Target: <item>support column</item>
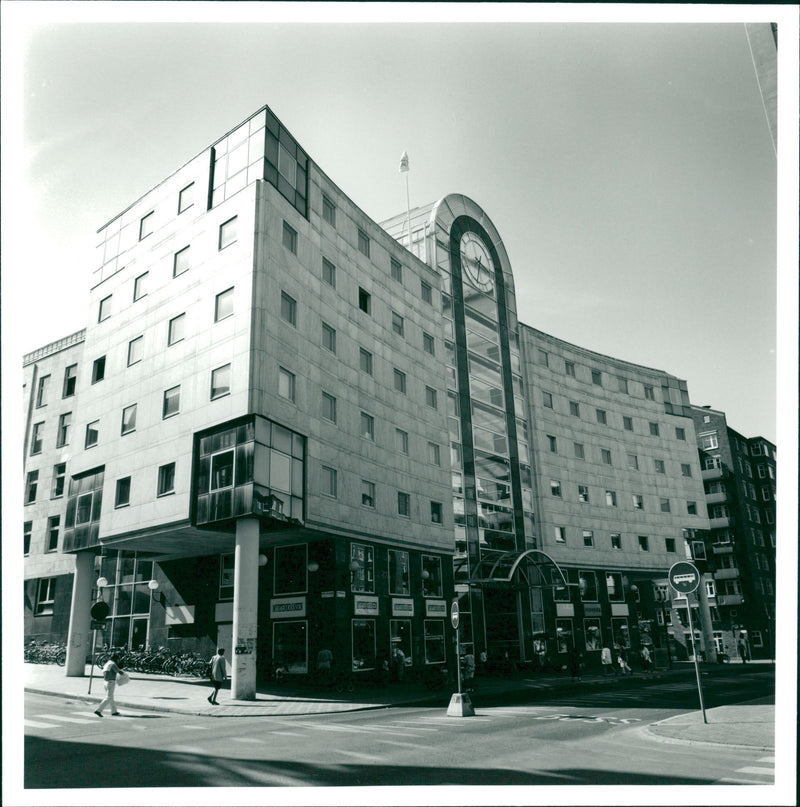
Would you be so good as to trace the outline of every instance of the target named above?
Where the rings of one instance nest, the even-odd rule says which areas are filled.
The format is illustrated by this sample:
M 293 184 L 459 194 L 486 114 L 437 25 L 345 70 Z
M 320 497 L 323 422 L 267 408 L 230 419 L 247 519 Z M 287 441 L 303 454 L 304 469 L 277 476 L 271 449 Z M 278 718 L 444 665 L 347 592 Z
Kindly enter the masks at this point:
M 698 600 L 701 628 L 704 639 L 706 658 L 708 662 L 715 663 L 717 659 L 715 645 L 713 639 L 713 629 L 709 602 L 705 584 L 707 579 L 713 579 L 711 575 L 701 574 L 701 580 L 696 593 Z
M 94 552 L 83 551 L 75 555 L 76 566 L 73 583 L 65 667 L 66 676 L 79 677 L 85 675 L 86 657 L 90 653 L 91 641 L 90 623 L 91 593 L 94 582 Z
M 258 588 L 259 520 L 252 518 L 239 518 L 236 524 L 233 614 L 233 646 L 230 658 L 232 670 L 231 695 L 234 700 L 256 700 L 256 651 Z

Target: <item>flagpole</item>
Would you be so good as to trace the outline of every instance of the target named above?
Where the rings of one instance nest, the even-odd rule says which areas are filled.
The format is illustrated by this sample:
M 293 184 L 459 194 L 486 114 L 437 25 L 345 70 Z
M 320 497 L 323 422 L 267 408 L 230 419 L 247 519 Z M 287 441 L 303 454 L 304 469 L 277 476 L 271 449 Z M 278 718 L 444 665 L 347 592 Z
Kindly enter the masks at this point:
M 400 167 L 400 172 L 405 173 L 406 183 L 407 209 L 407 217 L 408 239 L 409 240 L 408 247 L 410 252 L 412 249 L 411 229 L 410 214 L 409 174 L 409 159 L 407 153 L 405 150 L 401 156 Z

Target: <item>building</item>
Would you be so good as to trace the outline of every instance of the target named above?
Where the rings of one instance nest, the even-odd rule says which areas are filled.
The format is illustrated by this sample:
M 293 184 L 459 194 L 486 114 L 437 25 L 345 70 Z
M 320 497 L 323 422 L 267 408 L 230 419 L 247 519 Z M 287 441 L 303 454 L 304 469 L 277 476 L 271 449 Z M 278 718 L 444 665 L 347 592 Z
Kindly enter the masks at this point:
M 725 413 L 706 407 L 691 407 L 697 433 L 710 529 L 695 545 L 695 555 L 706 576 L 716 650 L 734 658 L 744 653 L 753 658 L 774 658 L 775 583 L 776 579 L 775 553 L 776 547 L 775 517 L 776 446 L 762 437 L 746 438 L 728 426 Z

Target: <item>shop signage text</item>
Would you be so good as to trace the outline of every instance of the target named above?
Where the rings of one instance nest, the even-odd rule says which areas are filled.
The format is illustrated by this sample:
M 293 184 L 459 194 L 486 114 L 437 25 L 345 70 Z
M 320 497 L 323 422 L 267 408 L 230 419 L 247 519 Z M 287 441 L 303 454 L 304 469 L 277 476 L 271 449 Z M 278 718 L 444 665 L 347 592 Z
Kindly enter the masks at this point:
M 270 614 L 272 619 L 291 617 L 306 617 L 306 596 L 296 597 L 273 599 L 270 602 Z

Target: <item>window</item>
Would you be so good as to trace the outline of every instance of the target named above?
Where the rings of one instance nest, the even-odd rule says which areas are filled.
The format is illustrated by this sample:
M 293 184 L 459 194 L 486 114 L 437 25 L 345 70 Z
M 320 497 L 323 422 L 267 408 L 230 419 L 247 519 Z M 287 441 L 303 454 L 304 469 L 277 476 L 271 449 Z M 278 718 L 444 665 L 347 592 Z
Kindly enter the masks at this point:
M 128 367 L 141 361 L 143 356 L 144 339 L 142 335 L 129 342 L 128 351 L 128 359 L 127 361 Z
M 690 515 L 697 515 L 697 505 L 695 501 L 687 501 L 687 513 Z
M 56 578 L 43 578 L 39 580 L 35 608 L 35 615 L 40 616 L 53 614 L 54 608 L 55 596 Z
M 44 422 L 35 423 L 32 430 L 30 454 L 33 455 L 41 453 L 43 444 L 43 438 Z
M 611 546 L 612 550 L 622 550 L 621 533 L 611 533 L 610 537 L 611 541 Z
M 358 228 L 358 233 L 357 237 L 358 241 L 358 250 L 367 257 L 370 257 L 370 240 L 366 233 L 362 229 Z
M 592 384 L 602 386 L 602 376 L 601 371 L 595 370 L 591 370 L 592 378 Z
M 36 499 L 38 485 L 39 471 L 36 470 L 28 472 L 26 480 L 25 499 L 25 504 L 32 504 Z
M 398 515 L 402 517 L 410 518 L 410 494 L 403 492 L 398 492 Z
M 75 394 L 77 375 L 77 365 L 73 364 L 65 368 L 64 382 L 63 387 L 62 398 L 70 397 Z
M 616 507 L 617 505 L 617 500 L 616 491 L 611 490 L 607 490 L 605 493 L 606 502 L 607 506 Z
M 361 500 L 362 506 L 373 508 L 375 507 L 375 483 L 365 480 L 361 480 Z
M 52 488 L 51 493 L 51 498 L 58 498 L 64 495 L 66 468 L 66 463 L 59 463 L 54 465 L 53 470 Z
M 681 470 L 682 476 L 687 477 L 692 477 L 692 472 L 691 465 L 687 463 L 683 463 L 685 464 L 681 464 Z
M 56 447 L 62 447 L 68 444 L 69 440 L 69 429 L 71 425 L 71 412 L 67 412 L 60 415 L 56 440 Z
M 661 512 L 671 512 L 670 502 L 669 498 L 660 498 L 660 508 Z
M 594 545 L 593 532 L 590 530 L 582 530 L 583 539 L 583 543 L 584 547 L 593 547 Z
M 322 466 L 322 494 L 336 499 L 338 495 L 338 474 L 336 469 L 326 466 Z
M 664 461 L 659 459 L 655 459 L 654 464 L 655 472 L 659 474 L 665 474 L 665 465 Z
M 141 218 L 140 222 L 139 237 L 140 241 L 153 232 L 154 224 L 154 211 L 152 211 Z
M 194 205 L 194 183 L 190 183 L 179 192 L 178 207 L 178 215 Z
M 111 310 L 112 294 L 100 300 L 98 311 L 98 322 L 101 322 L 107 319 L 111 316 Z
M 560 481 L 556 480 L 551 480 L 550 483 L 551 495 L 557 497 L 561 497 L 561 486 Z
M 134 279 L 133 301 L 135 302 L 147 294 L 146 287 L 149 273 L 145 272 Z
M 278 392 L 279 396 L 293 402 L 295 401 L 295 375 L 284 368 L 280 367 L 278 373 Z
M 554 526 L 554 534 L 555 542 L 561 544 L 566 544 L 566 535 L 565 528 L 561 526 Z
M 373 357 L 372 353 L 363 348 L 359 348 L 359 365 L 361 371 L 369 375 L 373 375 Z
M 423 280 L 421 280 L 421 299 L 425 302 L 431 305 L 433 304 L 432 287 L 427 283 Z
M 409 436 L 407 432 L 396 427 L 395 434 L 395 444 L 396 450 L 405 455 L 409 455 Z
M 643 496 L 638 494 L 632 494 L 632 498 L 633 508 L 636 510 L 643 510 Z
M 589 490 L 588 486 L 584 485 L 578 485 L 578 501 L 584 503 L 589 503 Z
M 218 249 L 221 250 L 233 243 L 237 240 L 237 217 L 233 217 L 220 225 L 219 232 Z
M 715 432 L 710 434 L 702 435 L 699 440 L 700 446 L 703 450 L 710 450 L 717 449 L 719 446 L 717 433 Z
M 297 232 L 285 221 L 283 221 L 282 239 L 282 243 L 284 247 L 294 254 L 297 254 Z
M 649 385 L 644 385 L 644 395 L 647 400 L 655 400 L 654 392 L 654 388 Z
M 360 421 L 360 431 L 361 437 L 374 442 L 374 417 L 364 412 L 361 412 Z
M 434 337 L 427 332 L 423 332 L 423 350 L 427 353 L 431 355 L 435 355 L 435 346 Z
M 130 504 L 131 477 L 129 476 L 116 480 L 115 503 L 115 508 L 127 506 Z
M 218 322 L 232 315 L 233 314 L 234 288 L 232 287 L 216 295 L 215 300 L 215 308 L 214 321 Z
M 612 465 L 612 455 L 610 449 L 601 449 L 601 458 L 603 463 L 608 465 Z
M 686 441 L 686 436 L 685 429 L 681 427 L 676 427 L 675 431 L 677 440 Z
M 557 438 L 552 435 L 547 435 L 549 446 L 549 450 L 553 453 L 557 453 Z
M 432 442 L 428 442 L 428 460 L 429 464 L 436 466 L 440 466 L 440 446 L 437 444 Z
M 86 449 L 97 445 L 99 437 L 99 419 L 86 425 L 85 444 Z
M 322 277 L 324 281 L 333 287 L 336 287 L 336 266 L 330 261 L 323 257 L 322 260 Z
M 607 425 L 607 414 L 605 410 L 600 409 L 596 409 L 596 417 L 597 423 L 603 425 Z
M 628 392 L 628 383 L 626 379 L 618 376 L 618 391 L 627 394 Z
M 162 419 L 165 419 L 178 413 L 180 406 L 180 385 L 179 385 L 165 391 L 163 396 L 162 415 Z
M 627 467 L 630 469 L 637 470 L 639 469 L 638 460 L 638 456 L 629 452 L 627 455 Z
M 570 411 L 570 415 L 580 417 L 580 407 L 578 402 L 570 401 L 569 405 Z
M 324 194 L 322 194 L 322 212 L 323 220 L 329 224 L 330 226 L 335 228 L 336 224 L 336 205 Z
M 184 339 L 185 331 L 185 324 L 186 314 L 181 314 L 169 320 L 168 327 L 168 346 L 178 343 Z
M 336 423 L 337 413 L 336 411 L 337 407 L 337 401 L 335 397 L 323 392 L 322 395 L 322 417 L 331 422 Z
M 429 555 L 421 555 L 423 597 L 443 597 L 443 585 L 441 569 L 441 558 Z
M 538 349 L 538 354 L 539 364 L 545 367 L 549 367 L 549 357 L 547 352 L 542 349 Z
M 631 417 L 627 416 L 623 416 L 623 425 L 625 430 L 632 431 L 634 430 L 633 425 L 633 421 Z
M 326 323 L 322 321 L 322 346 L 327 350 L 335 354 L 336 352 L 336 330 Z
M 443 520 L 443 507 L 441 502 L 430 501 L 431 523 L 442 524 Z
M 23 537 L 24 555 L 28 556 L 30 552 L 30 548 L 32 533 L 32 522 L 27 520 L 24 524 Z
M 282 291 L 281 294 L 281 318 L 296 328 L 297 322 L 297 314 L 296 310 L 297 306 L 296 301 L 288 294 Z
M 125 435 L 135 431 L 136 427 L 137 404 L 133 404 L 124 408 L 122 412 L 121 434 Z
M 574 443 L 574 455 L 576 458 L 583 459 L 585 458 L 584 448 L 583 444 L 578 443 Z
M 649 426 L 650 436 L 659 436 L 659 424 L 656 422 L 650 422 Z
M 104 379 L 106 358 L 107 357 L 103 356 L 93 361 L 92 379 L 91 383 L 94 384 Z
M 157 495 L 161 496 L 174 493 L 175 487 L 175 463 L 173 462 L 158 467 L 158 480 Z
M 189 261 L 190 247 L 188 246 L 174 254 L 173 273 L 173 277 L 177 277 L 187 271 L 190 267 Z
M 403 280 L 403 268 L 400 262 L 394 258 L 390 258 L 390 267 L 391 275 L 392 279 L 402 284 Z
M 37 397 L 36 407 L 41 407 L 47 405 L 47 397 L 50 381 L 50 375 L 45 375 L 39 378 Z
M 404 336 L 404 320 L 402 316 L 393 311 L 392 314 L 392 329 L 394 333 L 402 337 Z
M 210 397 L 212 401 L 223 396 L 230 394 L 231 384 L 231 365 L 227 364 L 212 371 L 211 378 L 211 390 Z
M 553 408 L 552 394 L 548 392 L 542 391 L 542 398 L 543 406 L 547 408 Z
M 575 378 L 575 367 L 574 362 L 565 360 L 565 371 L 566 375 Z
M 371 314 L 371 295 L 366 290 L 359 286 L 358 301 L 359 309 L 367 314 Z
M 438 409 L 438 399 L 437 390 L 431 387 L 426 386 L 425 396 L 426 398 L 426 405 L 434 409 Z
M 647 536 L 640 535 L 638 538 L 638 543 L 640 551 L 649 552 L 649 540 Z
M 667 553 L 676 553 L 676 539 L 667 537 L 669 538 L 665 538 L 665 549 Z

